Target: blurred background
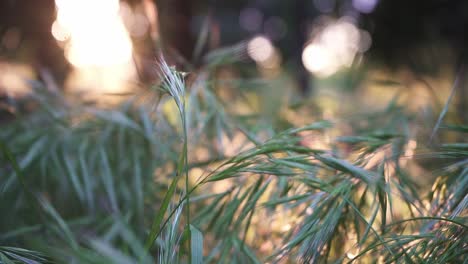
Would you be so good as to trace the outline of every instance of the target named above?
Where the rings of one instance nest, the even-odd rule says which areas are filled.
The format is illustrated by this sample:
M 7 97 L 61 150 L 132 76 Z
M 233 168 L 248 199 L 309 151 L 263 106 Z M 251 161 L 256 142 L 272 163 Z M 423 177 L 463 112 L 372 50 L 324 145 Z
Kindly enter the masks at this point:
M 0 3 L 0 91 L 2 98 L 21 95 L 27 92 L 31 79 L 54 83 L 53 87 L 70 91 L 85 91 L 109 98 L 109 94 L 133 91 L 155 81 L 156 77 L 155 69 L 156 59 L 161 53 L 173 64 L 177 64 L 181 70 L 193 72 L 204 66 L 203 56 L 216 49 L 241 43 L 245 44 L 244 64 L 219 70 L 224 77 L 239 74 L 257 74 L 265 78 L 287 77 L 290 81 L 286 88 L 304 95 L 330 94 L 334 85 L 356 90 L 365 82 L 373 82 L 366 88 L 374 91 L 373 99 L 400 90 L 421 93 L 415 103 L 440 103 L 454 77 L 455 68 L 465 60 L 464 49 L 467 37 L 464 30 L 468 25 L 468 2 L 461 0 L 431 0 L 427 1 L 381 0 L 309 0 L 285 1 L 275 0 L 235 1 L 135 0 L 123 1 L 113 0 L 93 1 L 41 0 L 5 0 Z M 459 102 L 460 107 L 465 107 L 464 102 Z

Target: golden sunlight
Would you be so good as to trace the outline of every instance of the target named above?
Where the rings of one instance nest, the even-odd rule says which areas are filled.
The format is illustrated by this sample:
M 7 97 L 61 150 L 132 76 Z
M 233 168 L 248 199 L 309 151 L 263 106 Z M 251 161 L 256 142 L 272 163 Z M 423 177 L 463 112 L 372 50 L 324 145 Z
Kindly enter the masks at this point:
M 65 48 L 65 54 L 68 60 L 76 67 L 97 66 L 106 66 L 131 62 L 132 44 L 130 38 L 121 18 L 119 14 L 119 0 L 102 0 L 98 1 L 86 0 L 77 1 L 65 0 L 56 0 L 57 12 L 57 18 L 52 28 L 52 33 L 58 41 L 67 41 Z
M 80 84 L 80 90 L 106 92 L 120 92 L 128 90 L 127 83 L 136 74 L 132 60 L 132 42 L 121 15 L 121 8 L 118 0 L 102 0 L 98 1 L 88 0 L 75 1 L 71 0 L 55 0 L 57 11 L 57 17 L 51 28 L 52 34 L 64 49 L 65 57 L 76 68 L 67 81 L 67 86 L 72 89 L 76 88 L 75 82 Z

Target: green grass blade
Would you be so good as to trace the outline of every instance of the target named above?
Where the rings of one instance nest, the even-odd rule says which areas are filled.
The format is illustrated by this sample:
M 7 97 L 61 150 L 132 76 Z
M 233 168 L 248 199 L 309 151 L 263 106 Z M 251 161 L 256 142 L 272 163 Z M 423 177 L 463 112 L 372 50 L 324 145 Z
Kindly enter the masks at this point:
M 448 111 L 449 106 L 455 93 L 456 88 L 458 85 L 459 80 L 462 78 L 461 75 L 463 72 L 465 67 L 466 66 L 462 65 L 461 66 L 458 73 L 457 74 L 449 96 L 446 101 L 444 106 L 432 131 L 431 135 L 428 142 L 432 142 L 433 139 L 443 120 L 445 116 Z
M 164 197 L 160 208 L 158 212 L 154 218 L 150 233 L 147 238 L 145 244 L 145 250 L 149 250 L 150 249 L 161 232 L 162 228 L 161 225 L 162 221 L 170 203 L 176 189 L 178 180 L 179 180 L 179 177 L 175 177 L 172 182 L 169 188 Z
M 64 238 L 65 238 L 73 249 L 77 249 L 78 247 L 78 243 L 75 238 L 72 232 L 65 221 L 55 209 L 46 199 L 39 197 L 39 201 L 41 205 L 43 210 L 55 221 L 60 229 L 63 233 Z
M 199 229 L 192 225 L 190 225 L 190 231 L 191 237 L 190 241 L 191 245 L 191 260 L 193 264 L 202 264 L 203 262 L 203 235 Z

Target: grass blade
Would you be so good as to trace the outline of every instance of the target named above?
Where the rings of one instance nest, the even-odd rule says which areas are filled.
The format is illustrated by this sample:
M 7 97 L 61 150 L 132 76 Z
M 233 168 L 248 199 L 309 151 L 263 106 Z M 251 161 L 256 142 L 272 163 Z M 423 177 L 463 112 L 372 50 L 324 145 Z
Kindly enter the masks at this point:
M 429 140 L 429 143 L 431 143 L 435 135 L 441 124 L 443 119 L 448 111 L 448 108 L 453 97 L 455 93 L 456 87 L 457 87 L 462 74 L 464 70 L 464 65 L 461 65 L 461 66 L 457 74 L 453 85 L 449 96 L 447 99 L 443 109 L 442 110 L 434 127 Z
M 172 182 L 168 190 L 165 195 L 160 208 L 158 212 L 154 218 L 150 233 L 146 240 L 145 245 L 145 250 L 149 250 L 150 249 L 161 232 L 162 229 L 161 224 L 168 207 L 176 189 L 179 177 L 175 177 Z
M 193 264 L 202 264 L 203 262 L 203 235 L 200 231 L 199 229 L 192 225 L 190 225 L 191 237 L 190 241 L 191 245 L 191 260 Z

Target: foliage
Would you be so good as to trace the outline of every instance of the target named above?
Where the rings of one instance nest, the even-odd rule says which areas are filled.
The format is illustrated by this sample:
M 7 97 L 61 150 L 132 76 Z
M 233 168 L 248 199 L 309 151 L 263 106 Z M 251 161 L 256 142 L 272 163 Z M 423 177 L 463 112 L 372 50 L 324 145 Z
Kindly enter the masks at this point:
M 245 114 L 231 110 L 247 100 L 245 88 L 231 100 L 224 100 L 216 89 L 213 70 L 221 65 L 212 65 L 188 85 L 183 74 L 172 69 L 161 60 L 161 90 L 154 88 L 142 98 L 137 95 L 114 108 L 106 109 L 42 89 L 36 91 L 27 100 L 36 105 L 30 114 L 18 112 L 16 118 L 0 130 L 1 153 L 0 176 L 1 244 L 13 247 L 0 247 L 0 263 L 33 263 L 53 261 L 76 263 L 174 263 L 190 261 L 194 263 L 259 263 L 267 261 L 285 263 L 371 262 L 379 260 L 385 263 L 462 263 L 467 250 L 467 143 L 463 141 L 467 126 L 438 123 L 438 133 L 458 133 L 459 141 L 427 146 L 427 150 L 415 149 L 414 142 L 423 142 L 428 139 L 416 137 L 418 118 L 393 101 L 382 111 L 326 121 L 318 121 L 292 128 L 288 118 L 279 114 L 274 122 L 249 107 Z M 262 83 L 240 80 L 230 85 L 255 89 Z M 310 103 L 306 100 L 298 105 L 283 106 L 296 114 L 307 108 Z M 419 162 L 429 162 L 439 167 L 418 172 L 412 169 Z M 416 184 L 420 176 L 433 182 L 431 189 Z M 161 92 L 171 95 L 157 100 Z

